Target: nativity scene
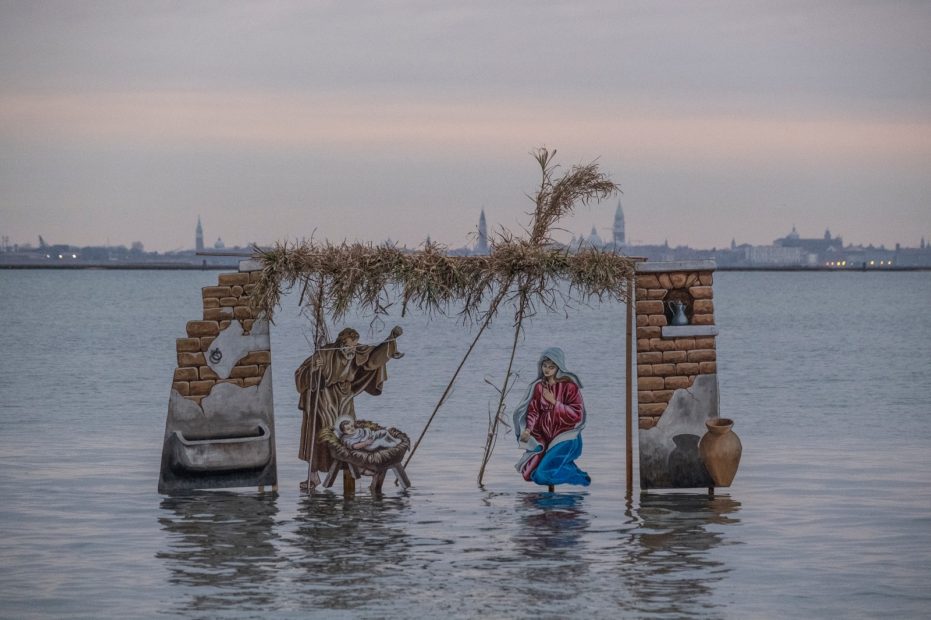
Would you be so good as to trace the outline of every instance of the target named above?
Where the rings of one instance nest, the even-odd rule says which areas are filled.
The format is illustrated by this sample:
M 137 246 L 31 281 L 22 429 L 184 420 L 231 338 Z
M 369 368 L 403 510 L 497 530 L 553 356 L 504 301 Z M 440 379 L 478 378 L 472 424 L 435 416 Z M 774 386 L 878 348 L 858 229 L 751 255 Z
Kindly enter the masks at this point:
M 270 350 L 255 350 L 253 333 L 271 323 L 285 290 L 299 291 L 299 303 L 314 332 L 312 352 L 294 373 L 301 414 L 299 458 L 307 463 L 307 476 L 300 487 L 308 493 L 331 486 L 342 471 L 345 495 L 352 495 L 357 478 L 370 475 L 372 492 L 380 491 L 386 473 L 393 471 L 402 489 L 410 485 L 406 471 L 481 337 L 503 310 L 513 326 L 506 369 L 495 387 L 497 404 L 490 407 L 484 448 L 478 460 L 477 484 L 481 487 L 502 426 L 510 429 L 523 453 L 515 467 L 524 480 L 549 488 L 564 484 L 588 486 L 592 479 L 578 466 L 587 414 L 582 396 L 582 380 L 567 367 L 564 351 L 553 346 L 539 356 L 536 376 L 516 408 L 506 402 L 518 379 L 513 365 L 525 321 L 540 311 L 556 311 L 569 316 L 577 304 L 611 301 L 627 304 L 627 370 L 632 369 L 632 309 L 638 259 L 590 246 L 567 247 L 554 241 L 552 234 L 577 207 L 606 199 L 620 190 L 594 163 L 571 166 L 563 172 L 555 162 L 555 152 L 542 147 L 533 153 L 541 176 L 524 236 L 502 229 L 491 237 L 488 255 L 456 256 L 430 241 L 414 252 L 390 245 L 318 242 L 280 243 L 270 249 L 257 248 L 237 279 L 238 286 L 205 288 L 205 321 L 195 322 L 204 332 L 198 346 L 210 348 L 212 339 L 220 342 L 230 321 L 223 320 L 228 291 L 247 301 L 248 307 L 235 307 L 236 315 L 249 318 L 235 328 L 242 331 L 231 359 L 233 364 L 266 363 L 264 386 L 270 374 Z M 404 330 L 395 326 L 379 343 L 361 344 L 359 331 L 347 326 L 330 338 L 330 327 L 343 321 L 351 311 L 370 316 L 374 327 L 392 308 L 399 308 L 401 317 L 412 311 L 460 319 L 475 335 L 431 410 L 424 408 L 425 422 L 414 440 L 398 429 L 356 418 L 356 396 L 380 396 L 388 377 L 388 366 L 403 356 L 398 346 Z M 270 386 L 261 405 L 268 411 L 262 426 L 249 418 L 234 438 L 222 430 L 201 431 L 196 440 L 203 442 L 204 459 L 240 453 L 208 467 L 244 472 L 224 478 L 210 473 L 214 486 L 234 486 L 233 482 L 277 483 Z M 237 377 L 245 368 L 233 372 L 216 389 L 224 394 L 201 396 L 202 382 L 189 381 L 191 417 L 200 401 L 222 407 L 253 394 L 258 379 Z M 631 489 L 631 376 L 627 378 L 627 485 Z M 189 486 L 206 484 L 207 476 L 189 466 Z M 269 464 L 263 478 L 249 473 L 259 461 Z M 272 457 L 262 456 L 254 447 L 269 445 Z M 165 437 L 171 436 L 174 423 L 169 419 Z M 207 293 L 219 299 L 207 307 Z M 175 468 L 168 460 L 162 471 Z M 641 329 L 638 303 L 637 332 Z
M 308 477 L 301 487 L 307 491 L 330 486 L 339 470 L 344 472 L 344 492 L 350 492 L 347 476 L 373 475 L 372 489 L 379 488 L 385 471 L 394 470 L 402 487 L 408 483 L 405 471 L 480 338 L 502 309 L 512 309 L 514 329 L 509 360 L 491 413 L 477 479 L 480 486 L 509 409 L 506 400 L 516 380 L 513 364 L 524 321 L 540 310 L 569 311 L 574 303 L 607 300 L 628 301 L 631 296 L 635 259 L 610 251 L 584 246 L 568 248 L 554 242 L 551 236 L 559 222 L 578 207 L 610 197 L 619 189 L 594 163 L 573 166 L 560 175 L 554 152 L 542 147 L 533 154 L 540 168 L 540 182 L 525 239 L 502 229 L 492 240 L 488 256 L 449 256 L 444 248 L 429 242 L 413 253 L 389 245 L 313 243 L 283 243 L 254 257 L 262 273 L 252 294 L 252 308 L 271 318 L 285 290 L 296 288 L 315 332 L 315 350 L 294 374 L 303 418 L 299 458 L 308 462 Z M 429 315 L 457 316 L 475 328 L 475 336 L 413 443 L 401 431 L 356 419 L 354 398 L 364 393 L 376 396 L 383 390 L 389 362 L 402 356 L 397 343 L 403 331 L 396 326 L 380 344 L 362 345 L 356 330 L 344 328 L 333 341 L 326 337 L 329 325 L 344 319 L 351 308 L 372 314 L 373 323 L 399 302 L 402 316 L 413 308 Z M 579 378 L 567 369 L 563 351 L 551 347 L 540 357 L 539 375 L 512 416 L 519 446 L 525 450 L 517 468 L 524 479 L 551 488 L 558 484 L 589 485 L 590 477 L 574 463 L 581 454 L 585 412 Z

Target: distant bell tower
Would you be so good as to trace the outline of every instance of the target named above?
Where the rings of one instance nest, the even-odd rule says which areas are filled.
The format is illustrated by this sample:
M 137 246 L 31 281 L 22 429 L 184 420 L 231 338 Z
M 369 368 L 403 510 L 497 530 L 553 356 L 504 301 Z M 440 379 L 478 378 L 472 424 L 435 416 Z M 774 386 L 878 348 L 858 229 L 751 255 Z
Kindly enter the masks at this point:
M 481 210 L 478 228 L 478 240 L 475 249 L 475 254 L 484 255 L 488 254 L 489 248 L 488 249 L 487 227 L 484 209 Z
M 199 252 L 204 250 L 204 243 L 203 230 L 201 220 L 199 215 L 195 232 L 195 249 Z
M 615 247 L 621 247 L 626 244 L 625 235 L 625 220 L 620 200 L 619 200 L 614 220 L 613 231 L 613 241 Z

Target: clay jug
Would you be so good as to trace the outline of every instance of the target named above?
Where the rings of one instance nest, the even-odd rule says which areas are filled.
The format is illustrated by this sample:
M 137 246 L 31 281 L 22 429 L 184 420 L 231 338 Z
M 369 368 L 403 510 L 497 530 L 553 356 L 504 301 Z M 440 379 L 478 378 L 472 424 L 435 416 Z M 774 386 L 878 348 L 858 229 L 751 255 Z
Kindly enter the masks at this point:
M 689 323 L 685 310 L 685 304 L 679 301 L 668 302 L 672 315 L 669 325 L 678 326 L 688 325 Z
M 733 420 L 726 418 L 709 418 L 704 422 L 708 430 L 700 441 L 699 446 L 700 457 L 716 487 L 728 487 L 734 479 L 742 453 L 742 445 L 738 436 L 731 431 Z

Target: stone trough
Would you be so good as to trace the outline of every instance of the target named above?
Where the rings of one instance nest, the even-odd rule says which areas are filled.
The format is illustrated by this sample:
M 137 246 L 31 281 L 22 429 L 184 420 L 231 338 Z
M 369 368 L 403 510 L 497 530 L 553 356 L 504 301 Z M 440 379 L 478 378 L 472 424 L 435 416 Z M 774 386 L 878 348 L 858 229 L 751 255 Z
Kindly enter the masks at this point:
M 257 265 L 251 261 L 242 261 L 239 272 L 219 274 L 217 285 L 202 288 L 203 314 L 187 323 L 185 337 L 176 339 L 177 365 L 175 369 L 168 404 L 158 489 L 161 494 L 199 489 L 277 486 L 277 473 L 269 327 L 267 319 L 255 315 L 249 304 L 249 295 L 254 283 Z
M 175 472 L 221 472 L 238 470 L 263 468 L 272 460 L 273 450 L 271 433 L 265 424 L 261 424 L 256 427 L 254 434 L 249 436 L 226 437 L 186 438 L 181 431 L 174 431 L 169 439 L 170 465 Z

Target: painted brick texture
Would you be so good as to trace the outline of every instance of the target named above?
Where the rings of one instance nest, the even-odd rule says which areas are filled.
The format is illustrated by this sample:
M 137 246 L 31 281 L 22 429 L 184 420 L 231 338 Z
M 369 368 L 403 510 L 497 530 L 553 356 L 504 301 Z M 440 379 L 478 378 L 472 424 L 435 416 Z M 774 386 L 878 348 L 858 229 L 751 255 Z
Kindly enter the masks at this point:
M 172 388 L 181 395 L 199 404 L 217 383 L 232 383 L 241 387 L 251 387 L 259 384 L 271 362 L 271 355 L 269 350 L 251 351 L 234 366 L 228 379 L 221 379 L 207 364 L 205 355 L 214 339 L 235 319 L 240 321 L 246 334 L 251 330 L 256 318 L 250 303 L 250 295 L 260 274 L 256 272 L 219 273 L 217 285 L 202 288 L 201 295 L 203 303 L 201 317 L 187 322 L 185 337 L 176 339 L 177 366 L 173 374 Z
M 698 374 L 716 374 L 716 337 L 690 337 L 662 338 L 662 327 L 667 325 L 669 317 L 666 301 L 670 299 L 687 299 L 687 314 L 692 325 L 714 325 L 713 271 L 671 271 L 667 273 L 645 273 L 636 275 L 636 334 L 638 401 L 638 427 L 644 429 L 655 426 L 676 389 L 690 388 Z

